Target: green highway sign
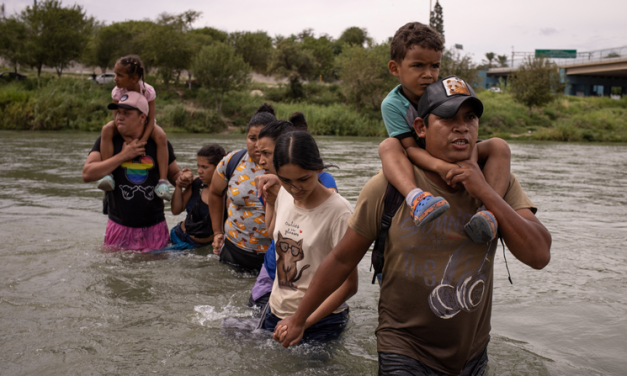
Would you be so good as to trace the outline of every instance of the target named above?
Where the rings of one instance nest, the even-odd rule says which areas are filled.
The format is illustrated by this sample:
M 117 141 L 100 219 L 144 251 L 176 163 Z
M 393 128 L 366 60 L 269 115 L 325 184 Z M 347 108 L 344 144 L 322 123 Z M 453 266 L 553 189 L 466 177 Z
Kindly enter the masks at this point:
M 540 57 L 551 58 L 576 58 L 577 54 L 577 50 L 544 50 L 536 49 L 535 51 L 535 55 L 538 59 Z

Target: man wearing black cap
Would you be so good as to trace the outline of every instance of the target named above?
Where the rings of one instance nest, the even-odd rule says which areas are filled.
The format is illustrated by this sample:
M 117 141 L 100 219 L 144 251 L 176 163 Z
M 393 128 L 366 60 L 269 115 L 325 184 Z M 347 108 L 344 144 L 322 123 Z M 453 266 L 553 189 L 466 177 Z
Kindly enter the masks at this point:
M 464 231 L 463 226 L 482 203 L 498 218 L 500 234 L 515 257 L 532 268 L 541 269 L 549 263 L 551 235 L 535 216 L 536 209 L 523 191 L 515 176 L 511 174 L 509 187 L 503 199 L 488 185 L 478 165 L 469 161 L 477 140 L 479 120 L 484 107 L 471 89 L 443 79 L 429 85 L 420 101 L 414 126 L 418 135 L 425 139 L 427 151 L 436 157 L 459 166 L 448 173 L 453 185 L 448 185 L 438 174 L 415 167 L 414 174 L 416 184 L 442 196 L 450 203 L 450 209 L 436 220 L 418 228 L 414 223 L 407 206 L 402 204 L 392 219 L 385 246 L 379 309 L 379 325 L 376 331 L 380 375 L 482 375 L 487 364 L 487 345 L 489 341 L 493 278 L 493 266 L 497 240 L 476 244 Z M 299 342 L 305 320 L 345 279 L 363 257 L 380 232 L 384 207 L 384 197 L 388 184 L 383 174 L 379 173 L 366 184 L 360 194 L 346 234 L 320 267 L 295 315 L 278 323 L 274 337 L 287 347 Z
M 148 102 L 144 96 L 135 92 L 127 92 L 118 103 L 110 103 L 108 109 L 117 110 L 116 119 L 119 135 L 113 138 L 114 156 L 103 162 L 100 151 L 100 136 L 96 141 L 83 167 L 83 181 L 88 182 L 96 181 L 110 174 L 114 177 L 108 203 L 108 222 L 105 234 L 105 244 L 121 248 L 145 251 L 164 247 L 169 240 L 169 231 L 165 220 L 163 200 L 154 194 L 154 188 L 160 178 L 156 154 L 157 146 L 151 138 L 146 144 L 139 141 L 144 129 L 148 113 Z M 173 185 L 180 174 L 172 147 L 168 141 L 169 160 L 168 177 Z

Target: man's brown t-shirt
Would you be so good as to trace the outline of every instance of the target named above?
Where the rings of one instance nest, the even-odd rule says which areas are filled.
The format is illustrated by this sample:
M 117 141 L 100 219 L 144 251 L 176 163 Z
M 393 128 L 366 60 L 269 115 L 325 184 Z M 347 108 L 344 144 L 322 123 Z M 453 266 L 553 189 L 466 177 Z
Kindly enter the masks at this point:
M 413 223 L 408 206 L 404 203 L 394 217 L 385 245 L 385 262 L 379 304 L 379 325 L 376 331 L 378 352 L 396 353 L 413 358 L 432 368 L 445 373 L 455 375 L 460 373 L 467 361 L 480 354 L 489 342 L 492 295 L 493 262 L 497 242 L 476 244 L 464 233 L 464 226 L 482 203 L 475 199 L 463 188 L 453 194 L 438 186 L 419 169 L 415 167 L 415 175 L 417 186 L 435 196 L 442 196 L 450 203 L 450 209 L 436 220 L 419 228 Z M 354 213 L 349 220 L 349 226 L 360 235 L 373 241 L 378 237 L 383 213 L 383 198 L 388 182 L 380 172 L 368 182 L 360 194 Z M 504 200 L 515 210 L 529 208 L 535 213 L 536 209 L 512 173 Z

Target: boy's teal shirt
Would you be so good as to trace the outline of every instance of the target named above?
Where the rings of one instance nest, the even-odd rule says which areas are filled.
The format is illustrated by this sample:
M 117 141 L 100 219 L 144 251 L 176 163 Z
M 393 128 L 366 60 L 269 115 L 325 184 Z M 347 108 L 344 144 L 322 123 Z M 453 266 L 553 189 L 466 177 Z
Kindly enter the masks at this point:
M 386 96 L 381 105 L 382 116 L 389 136 L 401 139 L 408 137 L 412 137 L 415 133 L 413 125 L 415 119 L 418 115 L 417 110 L 401 92 L 402 88 L 400 84 Z

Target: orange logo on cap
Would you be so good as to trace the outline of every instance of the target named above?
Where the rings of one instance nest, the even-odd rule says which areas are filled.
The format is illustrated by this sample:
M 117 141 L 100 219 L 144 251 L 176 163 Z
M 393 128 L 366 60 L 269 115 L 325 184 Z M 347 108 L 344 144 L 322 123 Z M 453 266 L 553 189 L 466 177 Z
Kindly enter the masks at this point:
M 452 77 L 442 82 L 445 88 L 447 96 L 458 95 L 456 94 L 471 95 L 467 85 L 464 81 L 456 77 Z

